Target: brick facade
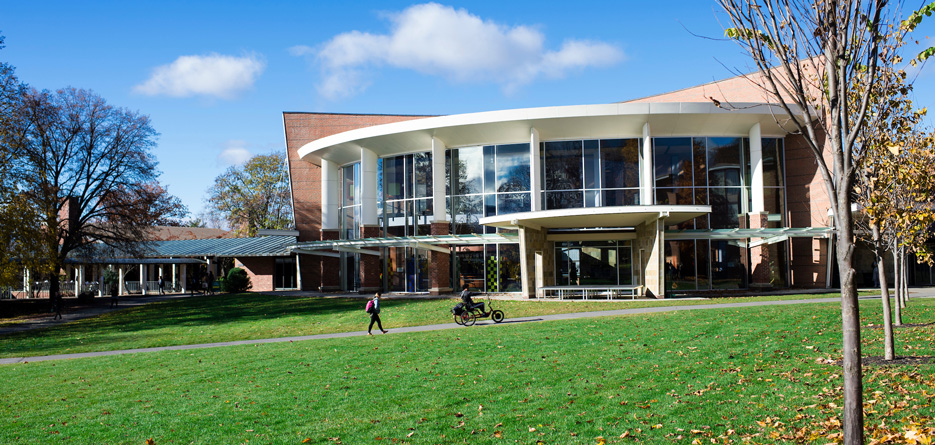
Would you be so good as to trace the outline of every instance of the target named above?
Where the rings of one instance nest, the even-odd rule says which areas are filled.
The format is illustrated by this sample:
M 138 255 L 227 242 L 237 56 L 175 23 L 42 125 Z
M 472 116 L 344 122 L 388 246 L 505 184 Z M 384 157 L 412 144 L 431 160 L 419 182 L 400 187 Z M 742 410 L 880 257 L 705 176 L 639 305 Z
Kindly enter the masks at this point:
M 270 257 L 245 257 L 243 258 L 235 258 L 235 266 L 243 268 L 246 272 L 252 284 L 251 291 L 258 292 L 274 290 L 273 280 L 274 272 L 274 260 Z

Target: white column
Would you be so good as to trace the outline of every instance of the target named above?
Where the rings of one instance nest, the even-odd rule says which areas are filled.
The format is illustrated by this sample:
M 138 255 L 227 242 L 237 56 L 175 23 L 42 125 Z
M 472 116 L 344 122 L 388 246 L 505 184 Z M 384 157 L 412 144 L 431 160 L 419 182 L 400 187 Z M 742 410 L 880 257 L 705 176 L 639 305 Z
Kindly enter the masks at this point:
M 541 176 L 541 162 L 539 154 L 540 139 L 538 130 L 533 127 L 530 131 L 530 180 L 531 202 L 531 211 L 538 211 L 542 210 Z
M 171 266 L 171 272 L 172 279 L 171 281 L 172 285 L 172 289 L 174 292 L 176 288 L 177 290 L 177 279 L 176 275 L 177 271 L 177 266 L 174 262 Z
M 760 213 L 765 211 L 763 167 L 762 142 L 760 123 L 755 123 L 749 131 L 750 150 L 751 182 L 751 213 Z
M 81 285 L 83 281 L 83 277 L 84 265 L 78 265 L 75 269 L 75 298 L 79 295 L 81 291 Z
M 145 282 L 148 269 L 148 265 L 140 264 L 139 271 L 140 271 L 140 275 L 139 279 L 141 291 L 141 295 L 146 295 L 146 290 L 145 286 L 146 282 Z
M 372 151 L 365 148 L 361 148 L 361 157 L 360 168 L 361 182 L 360 186 L 361 200 L 361 213 L 362 217 L 361 224 L 364 226 L 374 226 L 378 225 L 377 212 L 377 155 Z
M 301 255 L 300 254 L 296 254 L 296 285 L 298 290 L 302 290 L 302 278 L 300 260 Z
M 444 142 L 433 136 L 432 143 L 432 175 L 433 197 L 433 220 L 439 222 L 448 221 L 446 193 L 445 153 L 446 149 Z
M 125 283 L 125 266 L 121 265 L 118 269 L 118 295 L 124 295 L 126 290 L 124 285 Z
M 322 213 L 322 230 L 335 230 L 339 229 L 339 209 L 340 205 L 339 198 L 340 185 L 338 179 L 338 166 L 336 163 L 322 159 L 321 164 Z
M 186 292 L 187 284 L 187 264 L 183 264 L 180 269 L 181 292 L 184 293 Z
M 23 289 L 26 294 L 27 299 L 31 295 L 32 287 L 32 283 L 30 277 L 30 272 L 28 268 L 24 268 L 24 278 Z
M 654 183 L 652 139 L 649 122 L 646 122 L 643 127 L 642 149 L 640 155 L 640 205 L 654 205 L 653 187 Z

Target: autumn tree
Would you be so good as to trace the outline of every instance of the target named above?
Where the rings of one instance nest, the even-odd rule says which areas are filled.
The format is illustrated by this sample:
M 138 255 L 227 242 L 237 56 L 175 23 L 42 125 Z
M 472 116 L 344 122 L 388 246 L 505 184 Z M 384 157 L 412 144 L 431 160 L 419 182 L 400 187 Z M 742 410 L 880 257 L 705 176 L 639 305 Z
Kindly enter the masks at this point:
M 867 155 L 862 158 L 856 172 L 854 195 L 862 216 L 856 219 L 857 233 L 874 251 L 883 309 L 884 343 L 884 358 L 891 361 L 895 356 L 895 342 L 892 311 L 884 261 L 886 251 L 892 252 L 894 258 L 898 258 L 900 249 L 904 247 L 912 248 L 922 257 L 929 256 L 925 246 L 928 227 L 935 222 L 935 210 L 932 192 L 935 188 L 935 176 L 932 170 L 935 163 L 935 154 L 931 149 L 932 134 L 926 134 L 920 129 L 926 109 L 915 109 L 910 98 L 912 87 L 906 83 L 907 75 L 905 71 L 893 68 L 900 60 L 898 55 L 890 53 L 894 59 L 890 67 L 882 67 L 878 82 L 871 86 L 873 90 L 868 122 L 863 127 L 859 143 L 864 145 Z M 898 297 L 895 312 L 896 325 L 901 325 L 901 305 Z
M 140 253 L 151 227 L 171 223 L 188 213 L 179 201 L 158 184 L 157 164 L 151 153 L 157 135 L 146 116 L 107 104 L 103 98 L 87 90 L 68 88 L 55 91 L 24 90 L 18 104 L 10 110 L 15 115 L 3 130 L 10 153 L 12 176 L 10 180 L 25 204 L 36 216 L 42 232 L 43 251 L 47 252 L 50 295 L 57 295 L 59 290 L 58 273 L 69 256 L 89 255 L 107 249 L 124 254 Z
M 284 153 L 254 156 L 241 167 L 233 166 L 215 179 L 215 183 L 208 191 L 208 200 L 211 211 L 226 219 L 235 232 L 243 236 L 255 236 L 259 229 L 289 229 L 293 226 L 292 205 L 288 172 Z
M 859 143 L 872 101 L 873 85 L 878 81 L 880 69 L 893 61 L 888 52 L 893 51 L 900 33 L 898 8 L 890 6 L 887 0 L 825 0 L 812 2 L 799 0 L 718 0 L 731 19 L 727 34 L 748 54 L 758 70 L 758 75 L 750 77 L 789 117 L 780 123 L 792 133 L 799 134 L 812 152 L 830 202 L 834 223 L 836 261 L 840 275 L 843 346 L 843 437 L 846 444 L 862 443 L 863 435 L 860 321 L 853 263 L 854 245 L 854 228 L 851 210 L 853 188 L 861 159 L 867 155 L 866 146 Z

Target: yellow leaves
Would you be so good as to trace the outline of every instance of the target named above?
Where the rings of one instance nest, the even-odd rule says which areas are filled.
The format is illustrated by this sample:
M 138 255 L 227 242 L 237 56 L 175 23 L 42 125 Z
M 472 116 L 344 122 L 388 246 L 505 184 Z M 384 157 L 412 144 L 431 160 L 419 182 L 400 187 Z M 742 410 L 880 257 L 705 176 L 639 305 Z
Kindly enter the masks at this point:
M 146 445 L 155 445 L 155 441 L 151 438 L 148 438 L 145 442 Z
M 599 445 L 605 445 L 606 443 L 606 441 L 604 437 L 602 436 L 598 436 L 596 439 L 596 444 Z
M 306 438 L 301 442 L 304 443 L 310 443 L 312 441 L 311 438 Z
M 932 445 L 932 440 L 931 436 L 923 434 L 916 430 L 909 430 L 904 433 L 904 438 L 907 444 L 918 445 Z
M 502 438 L 502 431 L 498 431 L 500 430 L 494 432 L 493 437 L 498 438 Z

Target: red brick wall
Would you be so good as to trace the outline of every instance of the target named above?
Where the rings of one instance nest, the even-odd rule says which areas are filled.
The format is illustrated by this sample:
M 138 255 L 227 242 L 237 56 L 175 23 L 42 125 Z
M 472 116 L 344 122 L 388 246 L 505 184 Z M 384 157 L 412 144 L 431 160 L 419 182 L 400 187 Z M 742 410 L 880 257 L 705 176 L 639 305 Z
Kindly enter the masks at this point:
M 365 114 L 348 114 L 284 112 L 283 119 L 292 188 L 296 228 L 300 234 L 297 241 L 312 241 L 321 240 L 321 174 L 319 166 L 299 158 L 298 151 L 303 145 L 318 139 L 339 133 L 365 127 L 423 118 L 428 116 L 381 115 Z M 303 289 L 318 289 L 322 284 L 322 257 L 311 255 L 303 255 L 300 259 Z
M 273 291 L 273 283 L 274 265 L 275 261 L 273 257 L 245 257 L 243 258 L 235 258 L 235 266 L 243 268 L 247 273 L 251 281 L 252 285 L 251 291 L 259 292 L 264 291 Z

